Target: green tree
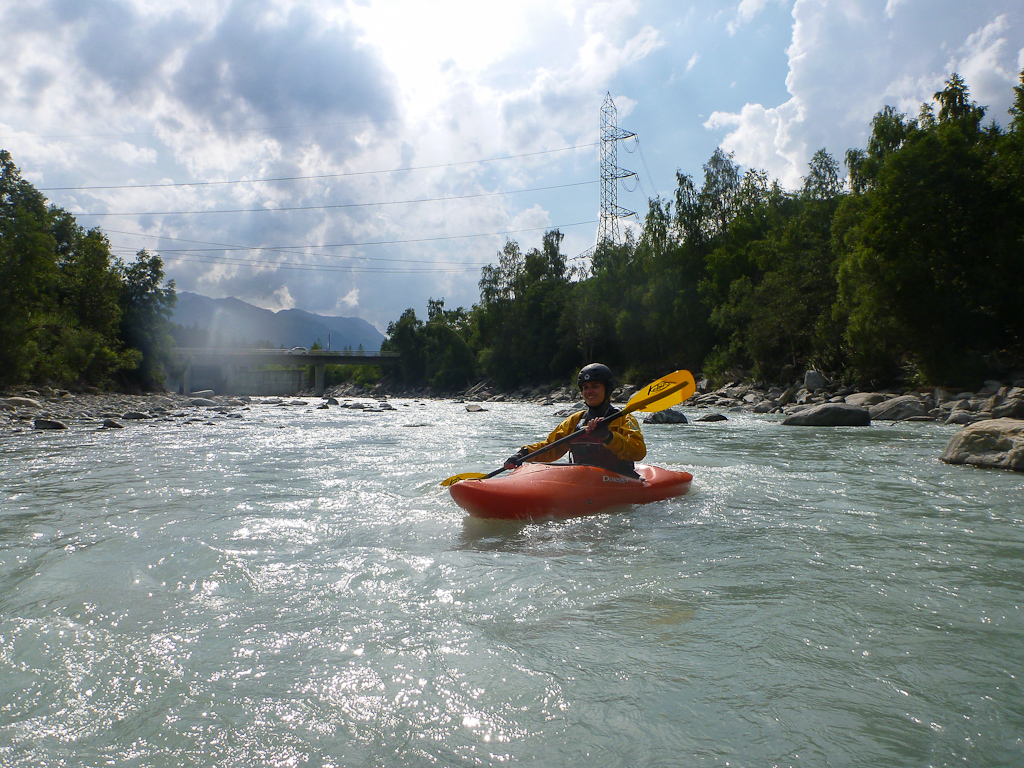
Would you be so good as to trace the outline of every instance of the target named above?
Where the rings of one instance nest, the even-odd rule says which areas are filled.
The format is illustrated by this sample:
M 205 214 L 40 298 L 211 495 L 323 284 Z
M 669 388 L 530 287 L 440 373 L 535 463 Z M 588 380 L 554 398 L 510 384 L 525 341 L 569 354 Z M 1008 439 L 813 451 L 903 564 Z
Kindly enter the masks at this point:
M 47 208 L 45 198 L 28 182 L 23 180 L 8 151 L 0 150 L 0 383 L 10 384 L 24 381 L 33 374 L 49 347 L 49 330 L 57 321 L 56 285 L 58 277 L 54 239 L 47 222 Z
M 125 350 L 120 335 L 122 279 L 112 258 L 109 242 L 97 228 L 86 232 L 67 212 L 58 210 L 53 213 L 57 244 L 59 274 L 58 293 L 61 320 L 56 347 L 51 356 L 51 373 L 55 378 L 68 380 L 79 378 L 98 384 L 109 384 L 114 374 L 121 369 L 132 369 L 138 365 L 138 354 Z
M 835 295 L 834 260 L 831 245 L 831 222 L 842 187 L 834 159 L 823 149 L 813 156 L 800 195 L 784 195 L 776 185 L 767 185 L 765 179 L 750 178 L 749 203 L 740 209 L 731 226 L 731 234 L 707 257 L 708 276 L 701 288 L 711 310 L 710 322 L 719 334 L 719 344 L 708 362 L 709 372 L 722 374 L 733 369 L 748 371 L 757 379 L 777 380 L 784 367 L 813 365 L 836 366 L 837 336 L 831 310 Z
M 400 356 L 397 370 L 399 380 L 411 385 L 426 382 L 426 351 L 422 337 L 423 321 L 418 319 L 413 308 L 407 308 L 399 319 L 390 323 L 387 329 L 387 338 L 381 345 L 381 351 L 398 352 Z
M 125 374 L 126 382 L 148 389 L 162 383 L 165 369 L 172 364 L 173 337 L 170 331 L 170 319 L 176 300 L 173 280 L 164 282 L 163 262 L 159 256 L 143 249 L 137 253 L 136 260 L 128 265 L 118 262 L 118 269 L 122 282 L 120 335 L 126 346 L 141 353 L 138 368 Z
M 1024 210 L 1019 173 L 1008 172 L 1004 157 L 1008 139 L 997 130 L 980 130 L 984 109 L 972 103 L 964 83 L 955 73 L 936 97 L 941 107 L 938 120 L 910 132 L 900 147 L 884 158 L 862 198 L 850 201 L 835 234 L 842 256 L 838 276 L 840 300 L 837 309 L 849 319 L 845 336 L 857 373 L 862 378 L 886 378 L 899 369 L 915 380 L 933 382 L 972 381 L 992 370 L 986 358 L 997 349 L 1019 354 L 1022 332 L 1020 308 L 1024 295 L 1015 275 L 1024 273 Z
M 480 342 L 479 358 L 482 371 L 506 387 L 523 382 L 542 382 L 557 376 L 577 357 L 573 341 L 559 332 L 571 293 L 566 259 L 559 249 L 564 236 L 554 229 L 544 234 L 541 249 L 533 249 L 524 256 L 516 242 L 509 240 L 498 256 L 498 265 L 484 267 L 480 281 L 481 301 L 474 309 L 475 338 Z

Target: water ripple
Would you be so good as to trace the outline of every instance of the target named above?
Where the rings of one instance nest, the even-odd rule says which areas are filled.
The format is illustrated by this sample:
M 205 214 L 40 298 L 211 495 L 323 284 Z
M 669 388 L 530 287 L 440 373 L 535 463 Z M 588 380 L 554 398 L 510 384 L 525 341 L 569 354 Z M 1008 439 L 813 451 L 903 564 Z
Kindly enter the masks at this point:
M 497 403 L 474 415 L 458 403 L 399 401 L 386 413 L 254 407 L 241 423 L 164 424 L 99 435 L 24 436 L 0 454 L 0 765 L 411 766 L 536 764 L 665 765 L 1016 765 L 1024 729 L 1024 588 L 1024 483 L 1020 475 L 946 466 L 936 460 L 951 431 L 935 424 L 903 424 L 832 430 L 782 428 L 774 419 L 731 414 L 728 423 L 645 427 L 652 461 L 692 471 L 695 485 L 686 497 L 619 513 L 536 524 L 492 524 L 463 516 L 437 482 L 450 474 L 496 468 L 513 447 L 546 433 L 557 421 L 552 408 Z

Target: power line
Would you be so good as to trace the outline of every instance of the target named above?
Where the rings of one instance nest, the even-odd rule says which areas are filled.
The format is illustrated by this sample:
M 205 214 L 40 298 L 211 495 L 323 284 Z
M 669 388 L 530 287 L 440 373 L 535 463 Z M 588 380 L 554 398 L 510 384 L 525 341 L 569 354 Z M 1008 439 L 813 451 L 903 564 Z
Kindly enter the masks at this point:
M 422 115 L 412 119 L 405 117 L 354 120 L 319 123 L 304 123 L 238 128 L 220 128 L 177 130 L 165 129 L 161 131 L 147 131 L 113 132 L 78 134 L 35 134 L 26 132 L 20 136 L 0 136 L 0 141 L 26 136 L 46 140 L 69 139 L 102 138 L 158 137 L 166 135 L 196 135 L 258 133 L 270 133 L 276 131 L 305 129 L 310 128 L 334 128 L 348 126 L 407 122 L 415 124 L 427 118 Z M 489 114 L 493 111 L 491 107 L 482 107 L 477 109 L 468 109 L 447 113 L 451 116 L 480 113 L 485 112 Z M 547 98 L 543 103 L 566 103 L 589 101 L 589 97 L 579 98 L 566 97 L 557 99 Z M 278 113 L 286 111 L 280 109 Z
M 528 189 L 469 194 L 455 196 L 407 200 L 336 204 L 308 206 L 293 206 L 273 208 L 219 209 L 180 211 L 112 212 L 84 212 L 74 213 L 76 217 L 82 216 L 103 217 L 196 215 L 247 213 L 263 213 L 342 209 L 390 205 L 401 205 L 434 202 L 462 200 L 554 190 L 596 184 L 596 180 Z
M 185 256 L 168 257 L 165 261 L 207 264 L 223 264 L 233 266 L 255 267 L 270 266 L 277 268 L 301 271 L 362 273 L 409 274 L 464 273 L 480 270 L 480 265 L 467 265 L 460 267 L 438 268 L 422 268 L 368 267 L 344 265 L 314 264 L 305 264 L 294 262 L 280 262 L 257 260 L 233 259 L 229 257 L 217 257 L 189 258 Z
M 457 269 L 372 267 L 347 267 L 340 265 L 322 265 L 293 262 L 239 259 L 226 256 L 196 255 L 208 251 L 269 251 L 297 255 L 301 253 L 300 249 L 327 248 L 345 248 L 382 245 L 399 245 L 500 236 L 592 225 L 598 222 L 592 220 L 569 224 L 496 232 L 384 241 L 373 241 L 358 243 L 342 243 L 296 246 L 243 246 L 187 241 L 219 246 L 214 248 L 192 249 L 158 249 L 161 256 L 166 253 L 179 253 L 183 255 L 166 257 L 166 261 L 182 261 L 198 263 L 228 263 L 240 266 L 276 266 L 300 269 L 324 269 L 329 271 L 388 272 L 401 273 L 424 272 L 463 272 L 478 268 L 490 262 L 474 262 Z M 461 262 L 438 262 L 430 260 L 395 259 L 359 256 L 347 256 L 326 254 L 334 258 L 356 259 L 366 261 L 389 261 L 398 263 L 457 264 Z M 141 233 L 118 232 L 124 234 L 145 237 L 158 240 L 162 239 L 175 240 L 179 239 Z
M 405 168 L 286 177 L 272 177 L 256 179 L 242 179 L 218 181 L 184 182 L 167 182 L 147 184 L 109 185 L 37 188 L 39 192 L 105 190 L 159 188 L 189 187 L 280 182 L 354 177 L 437 169 L 502 161 L 595 147 L 598 143 L 591 143 L 535 152 L 473 160 L 422 166 L 411 166 Z

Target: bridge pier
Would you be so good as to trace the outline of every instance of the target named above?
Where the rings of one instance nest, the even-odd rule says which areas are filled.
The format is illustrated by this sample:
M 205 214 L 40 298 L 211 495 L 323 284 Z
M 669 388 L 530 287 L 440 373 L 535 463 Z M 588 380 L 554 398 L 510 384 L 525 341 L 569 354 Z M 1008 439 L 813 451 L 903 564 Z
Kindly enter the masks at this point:
M 322 396 L 324 391 L 325 371 L 326 364 L 321 362 L 314 364 L 314 392 L 316 396 Z

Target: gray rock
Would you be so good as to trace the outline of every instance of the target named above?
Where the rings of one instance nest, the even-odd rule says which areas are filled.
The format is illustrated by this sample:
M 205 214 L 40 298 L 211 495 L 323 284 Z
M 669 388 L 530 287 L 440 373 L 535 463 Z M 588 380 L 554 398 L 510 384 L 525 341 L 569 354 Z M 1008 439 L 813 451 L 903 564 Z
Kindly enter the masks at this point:
M 37 418 L 34 422 L 34 428 L 38 430 L 66 430 L 69 428 L 65 423 L 55 419 L 43 418 Z
M 715 414 L 710 414 L 702 417 L 696 420 L 697 422 L 708 423 L 720 422 L 728 420 L 726 416 L 717 413 Z
M 827 403 L 810 407 L 789 416 L 780 423 L 784 425 L 795 426 L 869 426 L 871 421 L 871 415 L 869 409 L 843 403 Z
M 190 405 L 198 407 L 212 407 L 218 405 L 218 403 L 208 398 L 202 397 L 193 397 L 190 401 Z
M 487 410 L 478 404 L 467 404 L 465 407 L 467 412 L 474 413 L 487 412 Z
M 152 417 L 148 414 L 136 411 L 129 411 L 122 414 L 121 418 L 125 420 L 147 420 Z
M 189 393 L 191 397 L 204 398 L 211 398 L 216 393 L 212 390 L 200 390 Z
M 688 423 L 686 416 L 681 412 L 671 408 L 648 415 L 644 420 L 644 424 L 684 424 Z
M 981 421 L 966 427 L 951 438 L 940 458 L 944 462 L 950 464 L 966 464 L 979 467 L 1007 469 L 1024 472 L 1024 420 L 1006 418 Z
M 978 395 L 986 396 L 998 393 L 1002 386 L 1001 382 L 993 380 L 986 380 L 983 387 L 978 391 Z
M 917 416 L 927 415 L 929 409 L 926 404 L 915 395 L 904 395 L 883 402 L 870 407 L 870 415 L 872 420 L 892 421 L 898 421 Z
M 945 402 L 940 406 L 944 409 L 948 408 L 951 412 L 960 411 L 970 411 L 974 410 L 971 401 L 968 399 L 961 399 L 957 400 L 953 400 Z
M 1024 419 L 1024 398 L 1020 399 L 1015 398 L 1013 399 L 1005 399 L 991 408 L 992 417 L 997 419 L 1001 418 Z
M 15 397 L 6 398 L 4 402 L 13 407 L 23 407 L 41 409 L 43 404 L 32 398 L 15 396 Z
M 968 425 L 983 420 L 989 420 L 992 418 L 990 414 L 978 413 L 963 409 L 959 409 L 951 412 L 949 416 L 944 423 L 955 425 Z
M 814 392 L 823 389 L 827 386 L 827 381 L 824 375 L 814 369 L 806 371 L 804 378 L 804 387 L 809 391 Z
M 103 421 L 102 428 L 107 429 L 122 429 L 126 426 L 116 420 L 112 418 L 108 418 Z
M 778 405 L 783 406 L 787 405 L 794 401 L 798 390 L 794 387 L 790 386 L 782 393 L 778 399 Z
M 846 403 L 853 405 L 864 407 L 869 407 L 884 402 L 886 398 L 884 394 L 875 392 L 868 393 L 856 393 L 848 395 L 844 398 Z

